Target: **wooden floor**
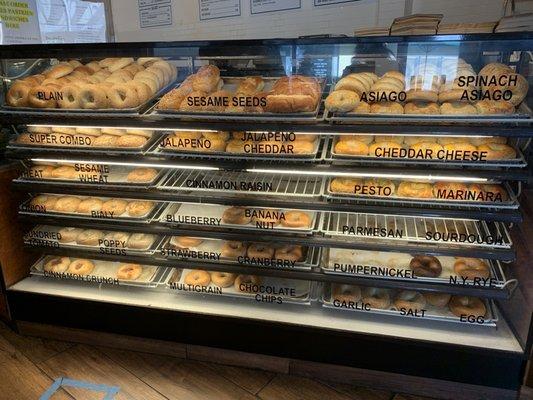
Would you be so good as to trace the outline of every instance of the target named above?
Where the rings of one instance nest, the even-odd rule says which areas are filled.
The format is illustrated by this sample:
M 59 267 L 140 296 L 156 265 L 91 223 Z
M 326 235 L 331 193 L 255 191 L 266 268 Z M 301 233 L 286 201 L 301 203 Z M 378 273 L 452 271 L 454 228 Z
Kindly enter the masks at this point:
M 37 400 L 56 379 L 63 377 L 98 384 L 117 386 L 121 389 L 114 399 L 147 400 L 185 399 L 190 400 L 280 400 L 431 400 L 426 398 L 391 393 L 384 391 L 327 382 L 257 370 L 136 352 L 43 339 L 19 335 L 0 322 L 0 400 Z M 51 400 L 91 400 L 102 399 L 104 395 L 83 389 L 64 387 L 52 396 Z
M 419 397 L 397 395 L 388 392 L 317 381 L 299 377 L 256 370 L 135 352 L 21 336 L 0 322 L 0 400 L 37 400 L 55 379 L 63 377 L 94 383 L 121 387 L 116 399 L 153 400 L 179 399 L 196 400 L 249 400 L 253 399 L 270 400 L 324 400 L 426 400 Z M 102 399 L 103 395 L 92 393 L 85 389 L 63 388 L 53 396 L 52 400 L 91 400 Z

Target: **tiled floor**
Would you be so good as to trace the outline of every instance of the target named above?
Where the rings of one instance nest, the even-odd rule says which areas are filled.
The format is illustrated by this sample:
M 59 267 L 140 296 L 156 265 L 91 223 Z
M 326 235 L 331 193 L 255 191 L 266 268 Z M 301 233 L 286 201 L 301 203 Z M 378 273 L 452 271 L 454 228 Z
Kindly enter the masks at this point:
M 256 370 L 135 352 L 27 337 L 18 335 L 0 322 L 0 400 L 37 400 L 56 378 L 65 377 L 88 382 L 121 387 L 115 399 L 148 400 L 280 400 L 430 400 L 417 397 L 339 384 L 333 384 L 299 377 Z M 65 388 L 60 390 L 50 399 L 55 400 L 91 400 L 102 399 L 103 395 L 76 388 Z

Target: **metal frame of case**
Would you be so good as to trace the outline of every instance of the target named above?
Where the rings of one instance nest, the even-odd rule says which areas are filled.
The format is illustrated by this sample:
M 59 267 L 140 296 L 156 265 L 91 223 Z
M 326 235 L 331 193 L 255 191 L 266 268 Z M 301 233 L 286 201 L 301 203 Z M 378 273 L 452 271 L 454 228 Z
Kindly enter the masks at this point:
M 337 364 L 513 390 L 519 387 L 531 346 L 531 323 L 528 334 L 514 331 L 523 348 L 521 353 L 469 348 L 454 343 L 427 343 L 389 336 L 372 336 L 361 333 L 282 324 L 269 321 L 222 317 L 99 302 L 16 290 L 6 290 L 15 319 L 136 335 Z M 484 118 L 453 121 L 427 118 L 361 118 L 350 124 L 324 120 L 322 105 L 317 119 L 300 123 L 281 118 L 255 121 L 218 119 L 202 120 L 181 119 L 148 110 L 135 116 L 115 113 L 21 113 L 0 108 L 0 119 L 4 125 L 49 124 L 71 126 L 110 126 L 147 128 L 313 132 L 323 134 L 338 134 L 362 132 L 395 133 L 401 125 L 402 134 L 465 135 L 493 135 L 521 138 L 532 138 L 533 118 Z M 329 235 L 326 229 L 330 214 L 353 212 L 353 205 L 341 199 L 310 199 L 241 197 L 165 191 L 158 188 L 107 188 L 103 185 L 92 185 L 88 188 L 73 185 L 21 182 L 16 185 L 22 192 L 91 195 L 96 191 L 99 196 L 217 204 L 279 207 L 318 211 L 325 218 L 311 236 L 264 232 L 253 240 L 303 244 L 308 246 L 422 252 L 437 255 L 465 255 L 509 262 L 516 258 L 509 239 L 502 248 L 473 246 L 469 248 L 445 245 L 407 242 L 400 244 L 345 240 Z M 364 45 L 388 43 L 402 47 L 411 43 L 434 44 L 450 42 L 477 42 L 477 51 L 489 50 L 491 41 L 508 42 L 513 51 L 530 51 L 533 41 L 533 33 L 513 34 L 348 38 L 300 39 L 155 43 L 113 43 L 89 45 L 29 45 L 0 47 L 0 59 L 37 58 L 104 56 L 174 56 L 195 59 L 199 50 L 250 48 L 254 46 L 286 46 L 292 58 L 297 45 Z M 176 168 L 206 164 L 224 170 L 281 170 L 284 164 L 270 160 L 237 160 L 185 157 L 155 152 L 159 144 L 155 142 L 142 151 L 129 153 L 94 152 L 78 149 L 70 155 L 63 150 L 48 148 L 43 152 L 38 149 L 9 147 L 8 156 L 15 159 L 42 159 L 129 162 L 141 165 L 160 163 Z M 145 222 L 82 219 L 41 215 L 21 215 L 21 220 L 35 224 L 65 225 L 168 235 L 174 234 L 249 241 L 250 231 L 235 229 L 169 226 L 160 222 L 161 209 L 157 215 Z M 398 207 L 381 204 L 357 204 L 358 213 L 425 218 L 468 218 L 509 234 L 505 225 L 520 222 L 522 218 L 519 210 L 461 209 L 430 207 Z M 247 272 L 255 274 L 328 283 L 356 283 L 361 285 L 437 292 L 443 283 L 400 281 L 368 276 L 360 277 L 325 273 L 319 269 L 308 271 L 292 270 L 246 265 Z M 326 139 L 319 150 L 321 162 L 290 162 L 290 169 L 304 169 L 310 174 L 333 176 L 357 170 L 372 174 L 394 169 L 404 171 L 410 166 L 384 162 L 371 168 L 367 167 L 324 162 L 329 143 Z M 241 265 L 170 259 L 145 255 L 127 255 L 120 260 L 173 268 L 191 268 L 238 273 L 243 271 Z M 517 167 L 485 170 L 480 164 L 468 169 L 445 169 L 449 175 L 483 177 L 508 181 L 526 181 L 528 173 Z M 497 288 L 444 285 L 449 293 L 482 296 L 506 303 L 512 294 L 509 285 Z M 117 256 L 97 254 L 93 251 L 36 247 L 35 251 L 114 261 Z M 300 345 L 292 347 L 270 344 L 272 335 Z M 428 365 L 426 361 L 428 348 L 440 363 Z M 85 318 L 88 314 L 99 315 L 103 313 L 111 317 L 103 320 Z M 357 357 L 352 357 L 355 342 L 360 343 Z M 511 279 L 510 269 L 503 265 L 506 275 Z M 392 366 L 388 361 L 392 356 L 397 360 Z M 430 167 L 437 170 L 442 166 L 436 163 Z M 500 305 L 499 309 L 507 317 L 504 306 Z M 426 167 L 418 167 L 421 174 Z M 449 365 L 459 366 L 450 370 Z

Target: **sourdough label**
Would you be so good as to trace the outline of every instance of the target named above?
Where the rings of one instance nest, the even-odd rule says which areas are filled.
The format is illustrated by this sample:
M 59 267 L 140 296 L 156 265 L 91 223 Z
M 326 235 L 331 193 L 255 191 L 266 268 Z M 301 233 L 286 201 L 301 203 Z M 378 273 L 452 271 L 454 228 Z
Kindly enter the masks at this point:
M 449 242 L 478 244 L 503 245 L 503 236 L 497 235 L 495 236 L 491 235 L 473 234 L 469 234 L 453 232 L 437 232 L 427 231 L 425 237 L 426 241 L 436 241 Z
M 402 278 L 417 279 L 414 275 L 412 270 L 406 269 L 402 269 L 392 268 L 381 266 L 372 266 L 359 264 L 355 264 L 333 263 L 333 271 L 338 272 L 353 274 L 358 274 L 379 276 L 390 277 Z
M 350 226 L 344 225 L 342 228 L 342 233 L 346 235 L 367 236 L 380 237 L 384 237 L 403 238 L 404 234 L 403 229 L 396 229 L 380 227 L 356 226 Z
M 83 275 L 68 273 L 63 273 L 43 271 L 45 277 L 49 277 L 59 279 L 79 280 L 80 281 L 87 282 L 102 283 L 116 285 L 120 285 L 119 279 L 115 278 L 106 277 L 90 275 Z
M 220 226 L 221 218 L 211 217 L 198 216 L 186 215 L 181 215 L 167 214 L 165 218 L 166 222 L 171 222 L 192 225 L 199 225 Z

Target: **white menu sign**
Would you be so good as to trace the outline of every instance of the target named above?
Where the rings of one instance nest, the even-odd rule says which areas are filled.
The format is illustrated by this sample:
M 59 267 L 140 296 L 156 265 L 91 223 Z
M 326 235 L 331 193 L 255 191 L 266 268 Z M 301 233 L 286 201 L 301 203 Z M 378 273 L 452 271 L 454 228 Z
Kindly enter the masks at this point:
M 358 1 L 360 0 L 314 0 L 314 6 L 321 6 L 335 4 L 345 3 Z
M 199 0 L 199 20 L 206 20 L 239 16 L 241 15 L 241 5 L 240 0 Z
M 142 29 L 172 25 L 172 9 L 171 0 L 139 0 L 138 4 L 139 10 L 139 14 L 140 28 Z
M 36 0 L 29 0 L 27 1 L 0 1 L 0 44 L 12 44 L 41 43 L 41 37 L 37 13 Z
M 272 12 L 287 10 L 297 9 L 301 9 L 301 0 L 250 0 L 250 4 L 251 14 L 256 14 Z

